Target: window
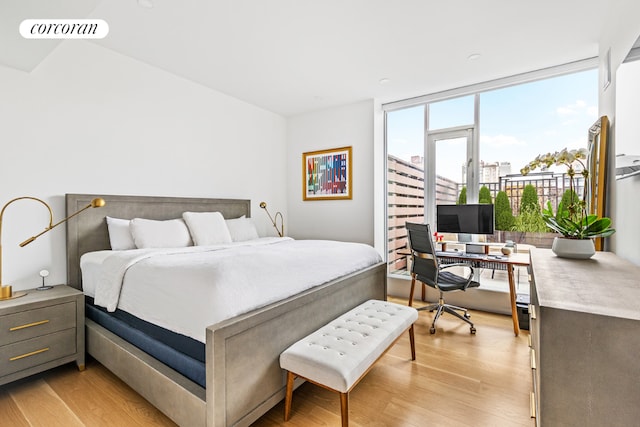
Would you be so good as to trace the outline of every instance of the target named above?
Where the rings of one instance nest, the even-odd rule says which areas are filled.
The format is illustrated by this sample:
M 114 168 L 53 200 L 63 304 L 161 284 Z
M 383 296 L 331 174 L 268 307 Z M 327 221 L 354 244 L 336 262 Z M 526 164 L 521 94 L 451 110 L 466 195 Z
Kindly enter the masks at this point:
M 550 199 L 555 207 L 563 193 L 566 179 L 560 170 L 551 169 L 523 178 L 519 170 L 538 155 L 563 149 L 586 147 L 588 130 L 598 117 L 598 80 L 597 69 L 588 70 L 494 89 L 485 87 L 482 91 L 451 98 L 435 96 L 420 104 L 397 109 L 386 108 L 387 198 L 387 248 L 390 273 L 406 271 L 406 257 L 402 251 L 407 249 L 405 222 L 435 222 L 434 212 L 436 203 L 456 203 L 464 188 L 467 195 L 467 202 L 476 202 L 482 185 L 489 189 L 493 201 L 500 190 L 507 192 L 513 212 L 517 215 L 520 197 L 524 186 L 530 183 L 535 186 L 542 203 Z

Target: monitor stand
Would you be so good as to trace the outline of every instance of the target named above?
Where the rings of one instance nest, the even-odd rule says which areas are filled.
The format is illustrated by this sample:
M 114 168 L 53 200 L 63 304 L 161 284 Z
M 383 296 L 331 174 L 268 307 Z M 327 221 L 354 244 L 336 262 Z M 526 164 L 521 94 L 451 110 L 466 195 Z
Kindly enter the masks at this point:
M 473 242 L 473 236 L 472 234 L 458 233 L 458 242 L 463 243 L 469 243 Z
M 465 243 L 465 252 L 471 254 L 483 254 L 487 255 L 489 251 L 489 245 L 483 243 L 479 243 L 478 235 L 473 234 L 459 233 L 458 236 L 458 243 Z

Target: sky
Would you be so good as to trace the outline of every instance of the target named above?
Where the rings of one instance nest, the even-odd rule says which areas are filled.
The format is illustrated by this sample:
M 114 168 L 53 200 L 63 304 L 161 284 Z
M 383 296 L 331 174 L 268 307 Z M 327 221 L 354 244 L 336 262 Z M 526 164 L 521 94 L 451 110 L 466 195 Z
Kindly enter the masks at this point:
M 598 73 L 596 69 L 486 92 L 480 93 L 480 160 L 487 162 L 506 161 L 511 163 L 512 173 L 516 173 L 539 154 L 558 151 L 564 148 L 588 148 L 588 130 L 598 118 Z M 423 150 L 423 106 L 390 112 L 387 120 L 388 132 L 388 153 L 408 161 L 413 154 L 423 156 Z M 430 105 L 430 129 L 436 129 L 473 123 L 473 95 Z M 436 147 L 438 174 L 460 181 L 462 164 L 466 158 L 466 148 L 463 139 L 438 143 Z

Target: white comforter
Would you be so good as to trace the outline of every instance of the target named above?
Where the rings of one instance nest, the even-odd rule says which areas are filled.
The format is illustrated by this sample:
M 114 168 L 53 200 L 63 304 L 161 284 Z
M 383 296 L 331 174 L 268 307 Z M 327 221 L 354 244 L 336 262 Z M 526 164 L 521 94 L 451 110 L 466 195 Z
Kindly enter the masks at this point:
M 379 254 L 371 247 L 365 244 L 314 240 L 295 240 L 288 238 L 264 238 L 253 241 L 216 246 L 153 250 L 112 251 L 99 263 L 80 262 L 83 268 L 83 284 L 85 289 L 94 289 L 95 303 L 112 311 L 119 308 L 149 322 L 205 342 L 206 327 L 228 318 L 244 313 L 369 266 L 381 261 Z

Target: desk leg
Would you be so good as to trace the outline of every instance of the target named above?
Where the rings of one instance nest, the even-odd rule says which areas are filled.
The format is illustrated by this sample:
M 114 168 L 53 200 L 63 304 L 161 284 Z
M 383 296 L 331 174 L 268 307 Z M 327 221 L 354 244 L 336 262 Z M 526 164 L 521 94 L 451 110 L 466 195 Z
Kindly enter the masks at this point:
M 510 297 L 512 316 L 514 332 L 515 336 L 518 336 L 520 331 L 516 303 L 516 295 L 514 273 L 514 269 L 513 265 L 509 263 L 507 266 L 508 277 L 509 283 Z

